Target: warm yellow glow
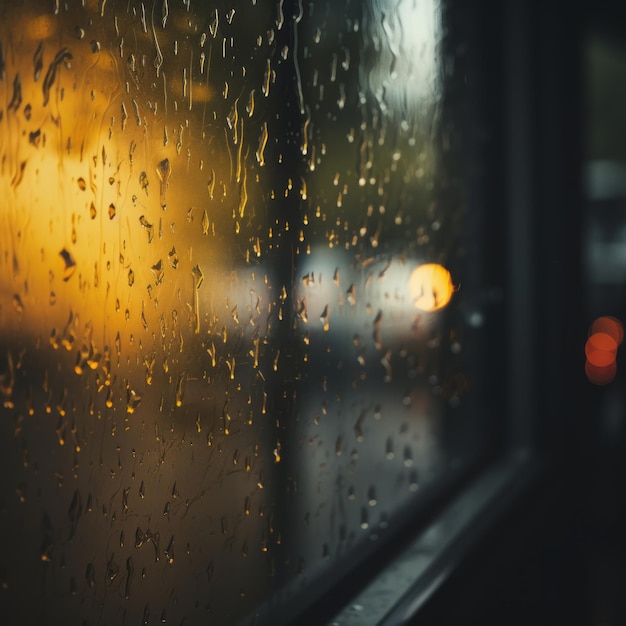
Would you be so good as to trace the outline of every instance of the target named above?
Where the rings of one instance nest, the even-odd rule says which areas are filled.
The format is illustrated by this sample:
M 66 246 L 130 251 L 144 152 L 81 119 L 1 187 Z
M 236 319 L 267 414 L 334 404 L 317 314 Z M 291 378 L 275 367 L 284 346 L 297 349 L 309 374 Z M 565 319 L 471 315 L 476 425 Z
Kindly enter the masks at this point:
M 31 15 L 28 21 L 28 26 L 24 29 L 26 37 L 35 41 L 45 40 L 55 34 L 57 30 L 57 21 L 53 15 Z
M 447 269 L 438 264 L 424 264 L 414 269 L 409 279 L 409 291 L 412 300 L 416 308 L 428 312 L 439 310 L 445 307 L 449 302 L 455 290 L 450 273 Z
M 175 113 L 165 116 L 166 104 L 144 106 L 136 93 L 126 93 L 123 81 L 124 73 L 113 54 L 93 52 L 84 41 L 70 39 L 72 58 L 58 64 L 47 103 L 43 104 L 42 83 L 59 47 L 45 46 L 39 79 L 34 78 L 31 65 L 36 44 L 23 44 L 29 53 L 11 56 L 5 72 L 21 76 L 21 100 L 0 119 L 0 156 L 4 155 L 0 188 L 0 196 L 12 199 L 8 209 L 2 211 L 0 291 L 13 297 L 12 316 L 5 320 L 6 327 L 19 328 L 35 336 L 49 337 L 52 346 L 63 345 L 69 350 L 91 349 L 96 355 L 113 344 L 116 333 L 122 328 L 128 337 L 160 336 L 153 331 L 163 328 L 171 318 L 170 307 L 193 312 L 197 329 L 203 313 L 196 301 L 200 284 L 195 270 L 210 264 L 200 251 L 208 236 L 215 236 L 215 222 L 202 226 L 188 214 L 185 222 L 179 212 L 206 202 L 206 188 L 183 184 L 182 172 L 189 172 L 191 162 L 182 146 L 192 146 L 196 119 L 188 114 L 184 125 Z M 28 17 L 29 31 L 43 39 L 58 27 L 58 17 Z M 213 92 L 211 87 L 198 81 L 193 88 L 194 102 L 207 101 Z M 74 370 L 78 376 L 88 367 L 98 369 L 78 359 Z M 223 177 L 214 159 L 212 179 Z M 165 197 L 176 199 L 165 212 Z M 28 284 L 28 293 L 17 293 L 21 284 Z M 164 85 L 174 97 L 183 91 L 173 92 L 169 82 Z M 163 172 L 163 164 L 172 162 L 171 171 Z M 73 339 L 63 344 L 66 335 Z

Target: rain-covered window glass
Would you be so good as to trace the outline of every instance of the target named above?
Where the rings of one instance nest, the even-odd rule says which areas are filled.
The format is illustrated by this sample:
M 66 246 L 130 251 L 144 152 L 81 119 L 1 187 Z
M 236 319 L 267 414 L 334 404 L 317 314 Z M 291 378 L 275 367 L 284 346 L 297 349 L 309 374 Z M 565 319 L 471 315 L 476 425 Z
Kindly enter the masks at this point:
M 0 1 L 0 515 L 0 604 L 16 623 L 136 624 L 275 623 L 282 606 L 314 585 L 324 590 L 393 532 L 407 512 L 424 506 L 483 458 L 492 441 L 481 343 L 498 290 L 484 288 L 480 194 L 468 182 L 479 169 L 465 139 L 474 114 L 469 96 L 474 88 L 463 42 L 449 47 L 446 6 L 432 0 L 312 1 L 87 0 L 10 2 Z

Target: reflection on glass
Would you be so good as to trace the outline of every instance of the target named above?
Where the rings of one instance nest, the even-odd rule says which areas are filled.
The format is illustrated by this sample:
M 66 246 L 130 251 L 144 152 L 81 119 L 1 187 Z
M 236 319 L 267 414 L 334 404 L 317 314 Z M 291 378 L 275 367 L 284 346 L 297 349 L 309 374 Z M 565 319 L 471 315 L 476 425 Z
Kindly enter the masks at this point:
M 442 126 L 441 10 L 434 2 L 292 3 L 241 0 L 229 8 L 203 3 L 0 3 L 0 188 L 3 199 L 0 268 L 0 391 L 3 403 L 1 518 L 0 574 L 4 603 L 21 619 L 94 623 L 207 623 L 232 623 L 279 609 L 282 601 L 373 545 L 409 505 L 480 451 L 481 422 L 457 421 L 472 387 L 470 327 L 481 327 L 482 318 L 460 291 L 464 251 L 459 188 L 444 166 L 451 139 Z

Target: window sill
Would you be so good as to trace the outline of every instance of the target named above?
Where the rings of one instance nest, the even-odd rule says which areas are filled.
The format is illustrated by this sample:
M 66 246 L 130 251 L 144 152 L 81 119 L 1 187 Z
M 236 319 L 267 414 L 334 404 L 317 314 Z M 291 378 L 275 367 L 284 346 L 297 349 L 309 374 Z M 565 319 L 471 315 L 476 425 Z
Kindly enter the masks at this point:
M 449 505 L 437 519 L 395 559 L 344 609 L 329 622 L 327 626 L 351 626 L 396 625 L 406 623 L 415 616 L 428 599 L 442 584 L 467 554 L 471 547 L 483 538 L 516 500 L 538 472 L 539 463 L 523 451 L 489 468 Z

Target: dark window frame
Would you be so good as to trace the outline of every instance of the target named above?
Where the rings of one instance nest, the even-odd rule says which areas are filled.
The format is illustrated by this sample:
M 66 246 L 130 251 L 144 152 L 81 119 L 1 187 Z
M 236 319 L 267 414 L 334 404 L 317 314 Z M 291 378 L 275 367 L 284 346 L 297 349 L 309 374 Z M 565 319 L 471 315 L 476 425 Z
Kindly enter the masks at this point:
M 504 3 L 482 2 L 471 6 L 488 29 L 498 30 L 500 46 L 493 54 L 502 55 L 501 82 L 490 87 L 502 110 L 505 168 L 503 219 L 499 224 L 505 245 L 493 252 L 504 255 L 507 285 L 506 342 L 507 346 L 506 425 L 503 434 L 504 453 L 476 471 L 468 480 L 430 505 L 430 514 L 413 519 L 381 553 L 374 555 L 349 579 L 299 611 L 295 608 L 293 624 L 364 625 L 420 624 L 439 623 L 458 593 L 453 574 L 461 569 L 462 576 L 471 577 L 476 569 L 477 550 L 502 550 L 529 519 L 517 514 L 526 507 L 550 514 L 548 502 L 564 476 L 574 480 L 585 443 L 584 422 L 589 403 L 577 338 L 584 337 L 584 291 L 581 263 L 582 221 L 581 194 L 581 51 L 584 24 L 591 11 L 600 22 L 610 14 L 603 5 L 590 10 L 577 3 L 569 3 L 567 19 L 563 19 L 563 2 L 529 3 L 522 0 L 508 0 Z

